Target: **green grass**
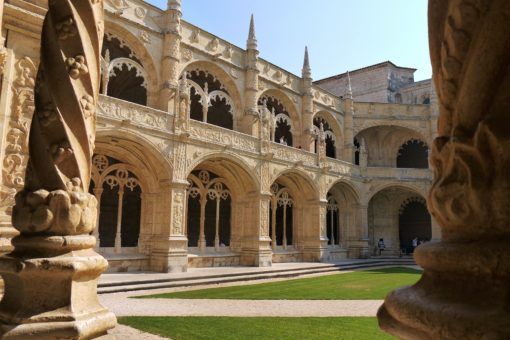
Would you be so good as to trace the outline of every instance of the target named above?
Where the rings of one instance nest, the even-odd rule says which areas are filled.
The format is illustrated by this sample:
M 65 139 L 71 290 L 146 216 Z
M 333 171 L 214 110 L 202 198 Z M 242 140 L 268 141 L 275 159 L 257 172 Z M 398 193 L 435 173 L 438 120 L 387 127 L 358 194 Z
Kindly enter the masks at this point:
M 136 298 L 160 298 L 201 299 L 230 299 L 253 300 L 349 300 L 358 299 L 363 300 L 382 299 L 392 290 L 399 287 L 414 284 L 421 277 L 421 271 L 409 268 L 397 267 L 323 276 L 248 285 L 215 288 L 168 293 L 146 296 L 140 296 Z
M 120 317 L 119 322 L 146 332 L 178 340 L 193 339 L 220 339 L 224 340 L 233 339 L 317 339 L 354 339 L 358 340 L 369 339 L 393 339 L 393 338 L 379 330 L 376 318 L 370 317 L 336 317 L 318 318 L 250 317 L 246 318 L 236 317 Z

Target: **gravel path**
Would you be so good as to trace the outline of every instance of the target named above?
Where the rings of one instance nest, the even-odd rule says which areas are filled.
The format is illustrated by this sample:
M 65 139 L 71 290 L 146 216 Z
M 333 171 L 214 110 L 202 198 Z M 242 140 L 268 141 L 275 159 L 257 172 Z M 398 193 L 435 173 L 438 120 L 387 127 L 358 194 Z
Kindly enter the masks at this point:
M 107 333 L 111 336 L 111 340 L 117 339 L 117 340 L 121 339 L 152 340 L 159 340 L 168 339 L 159 336 L 148 333 L 143 332 L 138 330 L 134 328 L 119 324 L 115 328 Z M 104 337 L 105 340 L 109 337 Z
M 234 300 L 212 299 L 134 299 L 128 298 L 127 293 L 100 295 L 100 301 L 118 316 L 232 316 L 245 317 L 268 316 L 297 317 L 329 317 L 352 316 L 375 316 L 383 300 Z

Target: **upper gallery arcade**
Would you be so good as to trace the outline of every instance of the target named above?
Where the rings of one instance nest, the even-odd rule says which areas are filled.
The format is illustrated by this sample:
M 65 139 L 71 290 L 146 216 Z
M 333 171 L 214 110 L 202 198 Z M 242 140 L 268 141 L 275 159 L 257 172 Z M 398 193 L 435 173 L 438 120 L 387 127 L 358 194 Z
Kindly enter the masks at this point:
M 180 0 L 170 0 L 165 11 L 138 0 L 105 0 L 105 35 L 102 48 L 100 100 L 98 104 L 96 145 L 90 191 L 99 200 L 98 250 L 110 260 L 111 270 L 185 271 L 188 267 L 242 265 L 268 266 L 275 262 L 298 261 L 323 261 L 376 255 L 377 240 L 384 238 L 387 256 L 408 250 L 413 238 L 428 240 L 440 237 L 438 227 L 427 212 L 425 198 L 433 176 L 428 167 L 428 149 L 436 134 L 437 102 L 430 81 L 413 82 L 413 70 L 386 62 L 313 82 L 309 53 L 306 48 L 301 76 L 297 76 L 259 57 L 254 18 L 250 22 L 245 50 L 182 20 Z M 15 233 L 10 226 L 11 212 L 15 192 L 23 186 L 28 149 L 28 125 L 34 109 L 34 86 L 39 56 L 38 48 L 46 0 L 5 0 L 2 24 L 5 47 L 1 53 L 0 142 L 2 173 L 0 180 L 0 230 L 5 238 Z M 72 24 L 62 21 L 59 34 L 73 36 Z

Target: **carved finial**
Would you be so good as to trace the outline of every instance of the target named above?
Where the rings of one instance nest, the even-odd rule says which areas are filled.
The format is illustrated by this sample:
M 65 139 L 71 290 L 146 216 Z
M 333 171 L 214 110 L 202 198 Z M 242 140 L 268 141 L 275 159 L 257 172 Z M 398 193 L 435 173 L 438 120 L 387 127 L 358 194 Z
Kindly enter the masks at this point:
M 181 8 L 182 8 L 181 4 L 181 0 L 168 0 L 167 7 L 168 10 L 173 10 L 181 12 Z
M 302 76 L 304 78 L 311 78 L 311 69 L 309 59 L 309 55 L 307 46 L 305 46 L 304 63 L 303 61 Z
M 348 70 L 347 73 L 347 82 L 345 98 L 349 99 L 353 99 L 352 89 L 351 84 L 350 74 Z
M 257 49 L 257 41 L 255 33 L 255 29 L 254 18 L 253 13 L 251 16 L 249 32 L 247 43 L 247 49 Z

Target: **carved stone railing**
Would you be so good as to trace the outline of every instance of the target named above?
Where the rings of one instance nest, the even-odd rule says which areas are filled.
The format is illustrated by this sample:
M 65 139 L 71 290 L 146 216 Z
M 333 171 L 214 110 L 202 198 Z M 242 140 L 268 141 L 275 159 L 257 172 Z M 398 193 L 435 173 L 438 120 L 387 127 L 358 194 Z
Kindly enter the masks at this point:
M 359 177 L 361 176 L 360 169 L 357 165 L 344 161 L 336 159 L 331 158 L 327 158 L 326 162 L 326 166 L 330 169 L 328 171 L 335 174 L 344 175 L 349 175 L 353 177 Z
M 430 115 L 430 105 L 412 104 L 379 103 L 369 103 L 357 102 L 354 104 L 355 110 L 355 116 L 362 117 L 368 117 L 372 116 L 377 117 L 396 117 L 400 118 L 405 117 L 414 118 L 419 117 L 428 118 Z
M 192 120 L 190 120 L 190 138 L 218 145 L 229 146 L 235 149 L 256 153 L 259 151 L 259 140 L 252 136 L 206 123 Z
M 275 159 L 293 163 L 299 162 L 307 166 L 317 166 L 317 155 L 313 153 L 309 152 L 289 146 L 286 146 L 278 143 L 272 142 L 270 145 L 270 151 Z
M 366 169 L 365 176 L 371 178 L 386 179 L 407 180 L 430 181 L 432 180 L 433 174 L 430 169 L 400 168 L 371 167 L 370 167 Z
M 172 129 L 173 119 L 171 114 L 145 106 L 129 102 L 108 96 L 100 95 L 100 98 L 98 108 L 98 114 L 99 118 L 103 117 L 117 120 L 126 121 L 133 124 L 155 129 L 169 131 Z

